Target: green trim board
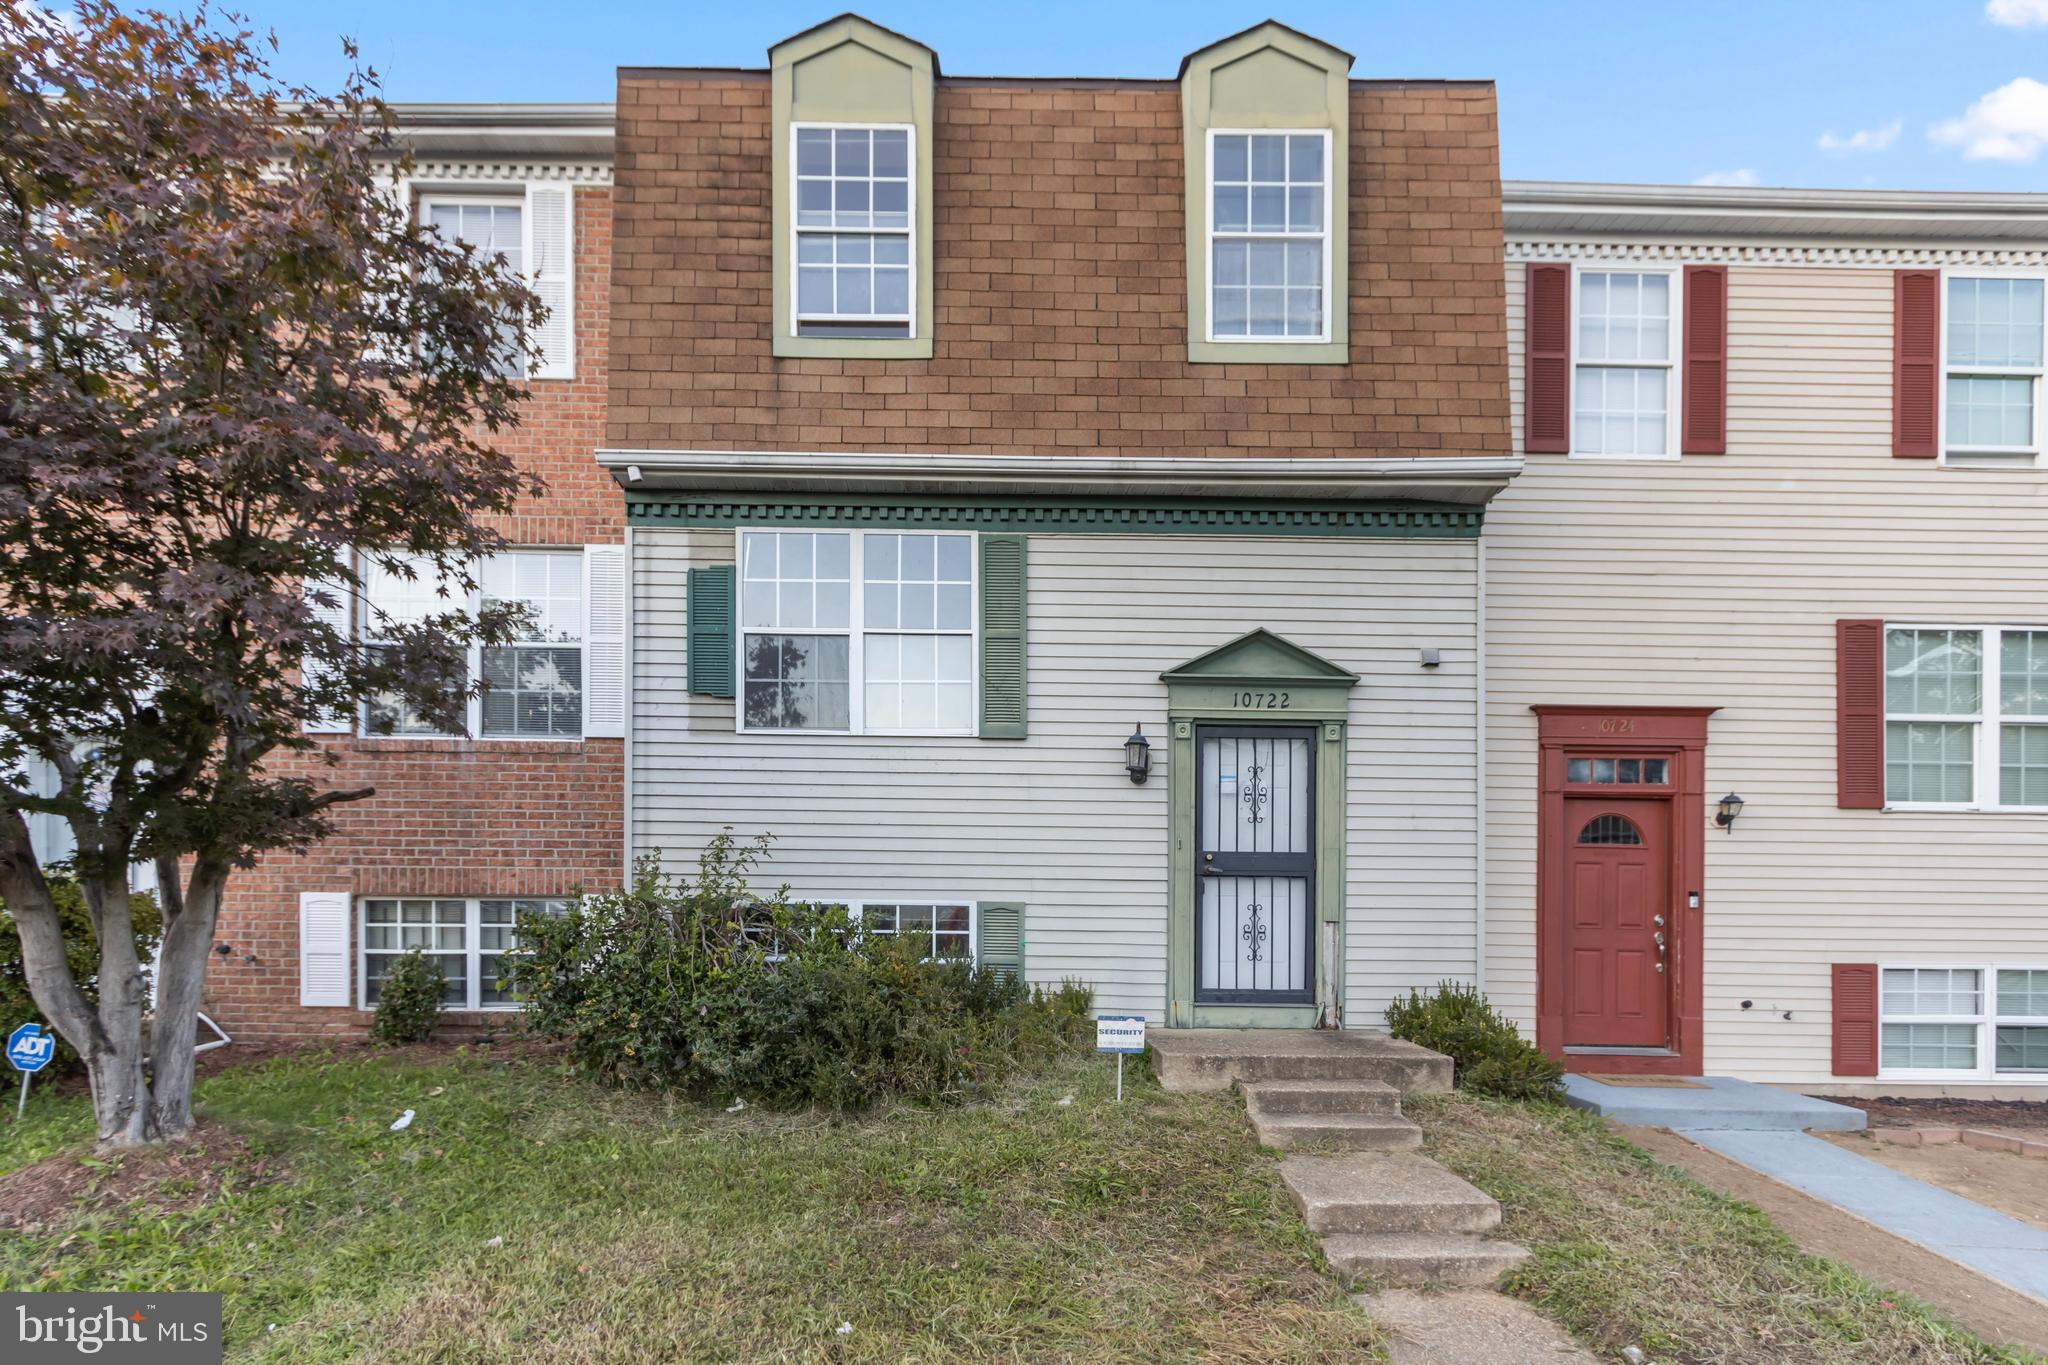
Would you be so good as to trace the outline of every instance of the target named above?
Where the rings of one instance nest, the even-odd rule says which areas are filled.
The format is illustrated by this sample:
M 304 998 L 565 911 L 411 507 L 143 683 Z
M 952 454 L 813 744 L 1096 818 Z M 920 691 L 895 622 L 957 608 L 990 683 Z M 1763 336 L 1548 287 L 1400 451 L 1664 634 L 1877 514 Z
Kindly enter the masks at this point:
M 920 528 L 1025 532 L 1380 538 L 1476 539 L 1483 524 L 1483 509 L 1472 505 L 1401 500 L 1266 500 L 1006 495 L 929 495 L 913 497 L 703 497 L 670 493 L 626 492 L 629 525 L 644 527 L 775 527 Z
M 1168 688 L 1170 876 L 1166 1018 L 1169 1027 L 1301 1027 L 1341 1023 L 1344 961 L 1344 888 L 1345 790 L 1350 694 L 1360 681 L 1358 675 L 1261 627 L 1160 674 Z M 1315 726 L 1316 833 L 1315 838 L 1315 1003 L 1311 1006 L 1207 1005 L 1195 1001 L 1194 956 L 1196 908 L 1196 736 L 1204 724 L 1253 725 L 1262 723 Z

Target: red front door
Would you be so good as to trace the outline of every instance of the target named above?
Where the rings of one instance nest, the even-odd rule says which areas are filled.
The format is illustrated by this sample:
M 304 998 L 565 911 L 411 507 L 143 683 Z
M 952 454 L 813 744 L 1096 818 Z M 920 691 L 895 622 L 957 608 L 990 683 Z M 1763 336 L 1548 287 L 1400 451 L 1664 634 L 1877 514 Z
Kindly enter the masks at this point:
M 1669 802 L 1575 797 L 1565 800 L 1565 962 L 1567 970 L 1564 1027 L 1566 1047 L 1662 1047 L 1668 1045 L 1669 949 L 1674 930 L 1669 892 Z

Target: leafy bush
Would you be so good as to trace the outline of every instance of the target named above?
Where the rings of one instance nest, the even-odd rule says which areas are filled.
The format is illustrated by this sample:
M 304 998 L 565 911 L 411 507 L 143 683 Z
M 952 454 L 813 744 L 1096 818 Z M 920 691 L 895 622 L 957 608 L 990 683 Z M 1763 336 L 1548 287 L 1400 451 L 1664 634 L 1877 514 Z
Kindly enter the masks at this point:
M 394 960 L 379 985 L 378 1000 L 371 1028 L 372 1039 L 391 1045 L 425 1042 L 438 1025 L 445 992 L 445 974 L 437 958 L 428 957 L 416 946 Z
M 1392 1035 L 1452 1057 L 1455 1088 L 1512 1099 L 1556 1099 L 1562 1088 L 1562 1068 L 1535 1044 L 1520 1037 L 1515 1025 L 1490 1006 L 1484 995 L 1472 987 L 1445 980 L 1426 998 L 1412 988 L 1407 1001 L 1396 1000 L 1386 1008 L 1385 1019 Z
M 71 973 L 80 986 L 88 1002 L 97 1005 L 99 948 L 82 887 L 71 879 L 52 874 L 48 882 L 56 906 Z M 29 991 L 21 941 L 11 916 L 0 903 L 0 1036 L 22 1023 L 43 1018 Z M 145 963 L 154 955 L 161 936 L 161 913 L 153 896 L 138 892 L 129 899 L 137 952 Z M 72 1048 L 59 1037 L 54 1060 L 44 1076 L 77 1070 L 83 1063 Z
M 1020 1067 L 1075 1047 L 1089 1029 L 1090 992 L 1072 982 L 1052 992 L 1030 989 L 1012 976 L 965 962 L 933 961 L 929 936 L 862 934 L 844 907 L 791 903 L 785 889 L 764 900 L 748 890 L 747 877 L 768 849 L 766 835 L 744 847 L 727 831 L 709 841 L 693 878 L 664 875 L 652 858 L 641 862 L 630 890 L 582 901 L 562 917 L 522 919 L 519 933 L 527 954 L 509 961 L 506 980 L 523 1001 L 529 1030 L 567 1042 L 574 1065 L 613 1084 L 853 1110 L 894 1095 L 929 1104 L 956 1102 L 1000 1082 Z

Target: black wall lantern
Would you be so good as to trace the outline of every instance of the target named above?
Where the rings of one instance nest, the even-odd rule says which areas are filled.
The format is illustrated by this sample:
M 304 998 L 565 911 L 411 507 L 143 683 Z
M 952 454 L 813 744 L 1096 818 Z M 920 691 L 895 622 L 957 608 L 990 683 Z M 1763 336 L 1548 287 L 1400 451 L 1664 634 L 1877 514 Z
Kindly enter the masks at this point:
M 1744 807 L 1745 803 L 1742 797 L 1731 792 L 1720 800 L 1714 822 L 1725 830 L 1730 830 Z
M 1146 782 L 1150 766 L 1149 742 L 1143 734 L 1141 723 L 1123 746 L 1126 769 L 1133 784 L 1142 784 Z

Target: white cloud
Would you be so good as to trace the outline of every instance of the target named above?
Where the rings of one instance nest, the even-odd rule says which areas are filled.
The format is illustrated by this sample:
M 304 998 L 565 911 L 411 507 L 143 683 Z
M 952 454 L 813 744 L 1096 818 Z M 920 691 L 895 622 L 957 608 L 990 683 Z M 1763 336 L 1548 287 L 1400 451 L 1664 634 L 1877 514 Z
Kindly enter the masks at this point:
M 1759 181 L 1757 172 L 1753 169 L 1743 168 L 1730 170 L 1711 172 L 1695 179 L 1692 183 L 1697 186 L 1748 187 L 1757 185 Z
M 1928 135 L 1937 143 L 1961 148 L 1966 159 L 2032 162 L 2048 143 L 2048 85 L 2022 76 L 1976 100 L 1963 115 L 1932 125 Z
M 1986 9 L 1986 15 L 1993 23 L 2009 27 L 2020 28 L 2048 26 L 2048 0 L 1989 0 Z
M 1886 150 L 1896 141 L 1903 128 L 1903 120 L 1895 119 L 1889 123 L 1875 128 L 1858 130 L 1847 135 L 1839 135 L 1831 130 L 1823 132 L 1816 141 L 1820 149 L 1831 152 L 1876 152 Z

